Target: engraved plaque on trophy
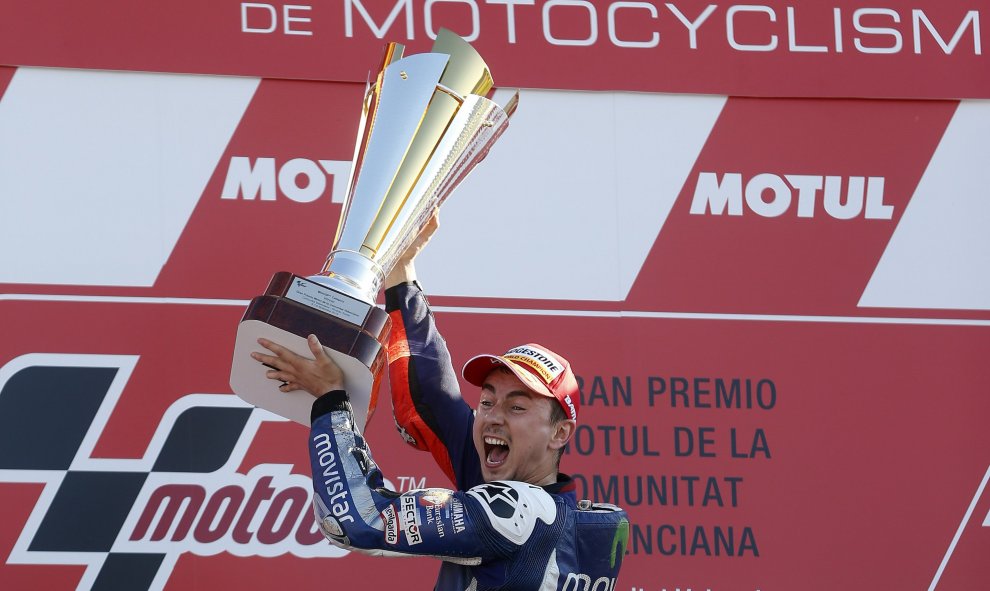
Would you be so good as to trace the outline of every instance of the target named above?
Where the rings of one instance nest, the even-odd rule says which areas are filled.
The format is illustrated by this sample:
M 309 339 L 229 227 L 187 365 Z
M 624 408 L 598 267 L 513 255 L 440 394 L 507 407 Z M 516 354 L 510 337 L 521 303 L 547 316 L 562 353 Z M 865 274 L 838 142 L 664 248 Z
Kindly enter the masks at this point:
M 431 52 L 402 58 L 403 46 L 389 43 L 378 77 L 365 96 L 347 193 L 333 246 L 322 269 L 317 275 L 303 276 L 283 271 L 275 274 L 264 294 L 253 299 L 244 314 L 237 330 L 230 381 L 231 389 L 245 401 L 307 426 L 313 398 L 305 392 L 282 393 L 276 382 L 265 377 L 266 368 L 250 358 L 250 352 L 263 350 L 256 340 L 265 337 L 301 355 L 311 357 L 305 336 L 316 333 L 327 352 L 343 369 L 358 428 L 362 430 L 375 409 L 381 379 L 386 367 L 390 317 L 375 304 L 385 277 L 440 204 L 486 154 L 506 128 L 517 101 L 517 95 L 503 108 L 485 97 L 494 85 L 489 69 L 474 49 L 454 33 L 441 29 Z

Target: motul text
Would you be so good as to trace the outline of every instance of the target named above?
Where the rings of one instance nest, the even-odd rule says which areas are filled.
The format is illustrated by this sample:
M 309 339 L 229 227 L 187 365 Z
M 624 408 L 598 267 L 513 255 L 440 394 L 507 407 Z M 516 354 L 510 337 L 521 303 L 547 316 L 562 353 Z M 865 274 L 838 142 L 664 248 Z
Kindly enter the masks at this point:
M 700 172 L 691 205 L 690 214 L 702 214 L 742 216 L 745 205 L 752 212 L 763 217 L 778 217 L 792 210 L 791 205 L 796 200 L 796 217 L 813 219 L 820 210 L 834 219 L 847 220 L 861 216 L 866 219 L 889 220 L 893 218 L 894 206 L 884 203 L 884 177 L 836 176 L 761 173 L 753 176 L 744 183 L 741 173 L 724 173 L 721 178 L 715 172 Z M 844 185 L 845 195 L 841 192 Z

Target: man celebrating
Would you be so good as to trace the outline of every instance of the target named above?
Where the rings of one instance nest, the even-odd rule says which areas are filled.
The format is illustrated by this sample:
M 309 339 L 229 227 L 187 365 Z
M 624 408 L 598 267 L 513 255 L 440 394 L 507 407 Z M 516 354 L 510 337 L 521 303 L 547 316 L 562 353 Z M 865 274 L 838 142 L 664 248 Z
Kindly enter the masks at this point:
M 577 501 L 572 480 L 558 471 L 561 453 L 574 432 L 579 408 L 577 381 L 566 359 L 535 343 L 512 348 L 503 355 L 479 355 L 463 367 L 463 379 L 481 389 L 476 412 L 462 399 L 448 352 L 415 276 L 414 259 L 436 228 L 435 218 L 386 279 L 386 306 L 394 321 L 389 353 L 394 414 L 398 428 L 408 443 L 431 453 L 458 490 L 431 488 L 398 494 L 383 487 L 383 479 L 361 434 L 355 431 L 341 371 L 327 355 L 314 335 L 308 339 L 314 359 L 306 359 L 262 338 L 259 342 L 273 354 L 252 353 L 253 358 L 272 367 L 267 377 L 284 382 L 283 391 L 302 389 L 314 395 L 310 448 L 315 494 L 313 507 L 324 534 L 334 545 L 374 555 L 429 555 L 443 560 L 436 590 L 505 589 L 612 591 L 629 537 L 626 513 L 613 505 Z

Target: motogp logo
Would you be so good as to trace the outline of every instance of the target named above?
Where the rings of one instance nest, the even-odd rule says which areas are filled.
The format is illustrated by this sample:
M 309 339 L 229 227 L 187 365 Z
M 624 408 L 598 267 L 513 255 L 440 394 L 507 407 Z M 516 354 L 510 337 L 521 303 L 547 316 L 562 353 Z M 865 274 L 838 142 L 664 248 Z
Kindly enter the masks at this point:
M 186 552 L 204 556 L 227 552 L 237 556 L 275 556 L 289 553 L 301 557 L 336 557 L 347 553 L 327 544 L 311 512 L 312 485 L 309 477 L 291 473 L 292 465 L 260 464 L 243 474 L 237 471 L 259 426 L 265 421 L 282 421 L 280 417 L 252 408 L 231 395 L 192 394 L 176 400 L 164 415 L 142 459 L 93 458 L 92 452 L 137 361 L 137 356 L 72 355 L 34 354 L 16 358 L 0 369 L 0 483 L 41 483 L 45 487 L 6 561 L 11 564 L 54 564 L 87 566 L 78 588 L 163 589 L 179 557 Z

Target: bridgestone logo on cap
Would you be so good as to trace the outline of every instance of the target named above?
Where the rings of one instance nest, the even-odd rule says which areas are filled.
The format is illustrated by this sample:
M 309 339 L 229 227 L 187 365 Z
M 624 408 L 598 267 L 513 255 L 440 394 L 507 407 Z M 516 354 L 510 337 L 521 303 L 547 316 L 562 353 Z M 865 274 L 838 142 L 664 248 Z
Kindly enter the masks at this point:
M 550 384 L 558 376 L 563 372 L 564 368 L 555 358 L 543 351 L 530 347 L 521 346 L 510 350 L 502 357 L 514 362 L 520 362 L 534 369 L 538 373 L 545 383 Z

